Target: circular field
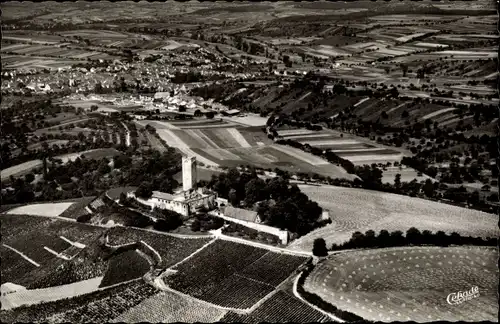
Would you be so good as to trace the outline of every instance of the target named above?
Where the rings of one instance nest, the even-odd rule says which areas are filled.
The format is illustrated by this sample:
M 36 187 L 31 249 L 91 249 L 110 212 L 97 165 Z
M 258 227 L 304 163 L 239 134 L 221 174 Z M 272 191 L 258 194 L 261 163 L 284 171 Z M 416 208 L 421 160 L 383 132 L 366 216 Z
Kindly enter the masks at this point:
M 304 288 L 308 291 L 316 294 L 326 301 L 339 308 L 356 314 L 367 320 L 388 322 L 397 321 L 408 321 L 425 322 L 441 320 L 446 321 L 497 321 L 498 307 L 497 299 L 498 276 L 497 261 L 498 255 L 495 248 L 464 247 L 406 247 L 357 251 L 336 254 L 319 264 L 306 280 Z M 452 305 L 447 302 L 447 296 L 453 293 L 468 291 L 475 286 L 479 287 L 479 295 L 458 305 Z

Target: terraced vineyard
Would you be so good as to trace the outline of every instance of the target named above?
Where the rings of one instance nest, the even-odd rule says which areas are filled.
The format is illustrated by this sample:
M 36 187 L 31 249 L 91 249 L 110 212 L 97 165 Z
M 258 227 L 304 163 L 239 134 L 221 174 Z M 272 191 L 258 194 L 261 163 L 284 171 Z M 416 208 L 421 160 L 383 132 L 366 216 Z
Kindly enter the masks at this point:
M 377 321 L 412 321 L 423 322 L 439 320 L 454 321 L 496 321 L 498 312 L 497 293 L 498 281 L 497 254 L 494 248 L 462 247 L 441 248 L 437 247 L 410 247 L 369 250 L 336 254 L 324 262 L 319 264 L 306 280 L 304 287 L 307 291 L 314 293 L 340 309 L 354 313 L 368 320 Z M 447 303 L 447 296 L 452 293 L 470 290 L 473 286 L 478 286 L 480 295 L 457 306 Z
M 277 323 L 284 323 L 293 322 L 300 323 L 325 322 L 330 320 L 328 317 L 308 306 L 293 296 L 283 291 L 279 291 L 248 315 L 243 315 L 232 312 L 227 313 L 220 321 L 228 323 L 232 323 L 236 322 L 256 324 L 264 322 Z
M 84 224 L 34 216 L 5 214 L 1 215 L 3 244 L 6 244 L 20 251 L 43 266 L 51 263 L 56 256 L 47 249 L 57 253 L 63 252 L 71 246 L 68 242 L 61 238 L 62 236 L 72 241 L 86 245 L 92 242 L 103 233 L 105 229 Z M 17 228 L 13 234 L 10 229 Z
M 158 252 L 162 259 L 162 266 L 166 268 L 182 260 L 209 242 L 210 242 L 211 238 L 204 238 L 182 239 L 164 234 L 156 233 L 132 228 L 116 227 L 111 229 L 107 232 L 110 245 L 119 245 L 137 242 L 141 240 L 145 242 Z
M 250 307 L 265 296 L 273 291 L 275 287 L 292 274 L 299 265 L 307 260 L 307 258 L 275 253 L 250 246 L 227 241 L 217 240 L 185 262 L 180 264 L 175 268 L 178 272 L 166 278 L 168 285 L 174 289 L 220 306 L 245 309 Z

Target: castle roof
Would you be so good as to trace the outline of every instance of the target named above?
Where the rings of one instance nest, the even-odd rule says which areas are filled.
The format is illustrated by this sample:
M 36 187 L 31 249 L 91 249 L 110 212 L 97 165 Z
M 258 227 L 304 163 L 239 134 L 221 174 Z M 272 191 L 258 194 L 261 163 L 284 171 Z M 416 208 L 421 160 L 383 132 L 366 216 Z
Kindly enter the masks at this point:
M 174 200 L 174 196 L 170 194 L 158 191 L 153 191 L 152 198 L 154 198 L 166 200 Z
M 257 212 L 243 209 L 237 208 L 230 206 L 228 206 L 224 208 L 223 212 L 224 216 L 225 216 L 248 222 L 254 222 L 256 221 L 258 217 Z

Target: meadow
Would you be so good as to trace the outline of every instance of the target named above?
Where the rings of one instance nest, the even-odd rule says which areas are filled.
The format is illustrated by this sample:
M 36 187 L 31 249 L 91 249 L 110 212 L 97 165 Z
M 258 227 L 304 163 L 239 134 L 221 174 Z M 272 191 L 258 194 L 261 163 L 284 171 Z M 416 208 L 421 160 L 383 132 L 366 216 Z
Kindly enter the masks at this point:
M 356 314 L 367 320 L 388 322 L 401 321 L 427 322 L 436 320 L 453 321 L 496 321 L 498 312 L 497 293 L 498 281 L 497 254 L 495 248 L 461 247 L 410 247 L 369 250 L 335 254 L 319 264 L 305 281 L 304 289 L 316 294 L 328 302 L 339 308 Z M 478 287 L 480 295 L 459 305 L 451 305 L 447 303 L 447 296 L 452 293 L 470 290 L 474 286 Z
M 311 251 L 314 239 L 320 237 L 324 238 L 328 247 L 333 243 L 339 244 L 349 240 L 355 231 L 364 232 L 371 229 L 377 232 L 383 229 L 390 231 L 400 230 L 404 232 L 413 226 L 420 230 L 443 231 L 447 233 L 456 232 L 464 236 L 485 237 L 494 237 L 498 235 L 497 223 L 498 216 L 478 211 L 426 200 L 388 193 L 367 190 L 330 186 L 299 185 L 300 190 L 312 200 L 317 202 L 323 209 L 328 211 L 333 223 L 315 230 L 291 243 L 290 248 L 298 250 Z
M 52 217 L 54 216 L 58 216 L 68 209 L 73 203 L 71 202 L 63 202 L 61 203 L 53 203 L 33 204 L 19 207 L 9 210 L 6 214 L 29 215 L 33 215 L 48 216 Z

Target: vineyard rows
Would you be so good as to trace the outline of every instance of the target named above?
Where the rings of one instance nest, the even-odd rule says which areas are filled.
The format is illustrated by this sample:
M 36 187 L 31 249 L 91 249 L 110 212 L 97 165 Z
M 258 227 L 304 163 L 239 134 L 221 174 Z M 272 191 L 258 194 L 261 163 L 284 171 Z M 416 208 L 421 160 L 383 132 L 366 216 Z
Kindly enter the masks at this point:
M 182 292 L 220 306 L 241 309 L 249 308 L 272 291 L 278 285 L 295 271 L 299 265 L 306 261 L 306 258 L 272 252 L 259 248 L 233 242 L 218 240 L 205 248 L 184 263 L 175 267 L 178 272 L 166 278 L 169 286 Z
M 24 286 L 30 289 L 45 288 L 57 285 L 67 284 L 103 275 L 102 266 L 95 254 L 89 259 L 86 254 L 92 249 L 87 248 L 77 252 L 74 247 L 59 236 L 63 236 L 74 242 L 90 245 L 106 230 L 104 229 L 90 226 L 83 224 L 42 217 L 22 215 L 1 215 L 2 226 L 1 231 L 3 243 L 13 247 L 41 265 L 37 268 L 19 255 L 14 257 L 15 252 L 2 249 L 2 280 L 7 280 Z M 45 246 L 59 253 L 64 252 L 74 255 L 78 253 L 77 257 L 70 261 L 66 261 L 57 257 L 43 248 Z M 98 255 L 101 251 L 97 250 L 93 253 Z M 15 231 L 7 230 L 15 227 Z
M 2 215 L 2 233 L 3 243 L 7 244 L 17 249 L 43 266 L 50 264 L 55 257 L 49 252 L 44 249 L 45 246 L 59 253 L 71 247 L 72 245 L 59 237 L 64 236 L 70 240 L 86 244 L 91 242 L 104 232 L 104 229 L 83 224 L 53 219 L 50 219 L 45 222 L 38 221 L 41 217 L 22 215 Z M 28 221 L 22 227 L 9 224 L 12 218 L 26 218 Z M 4 232 L 9 232 L 5 229 L 13 229 L 11 228 L 19 229 L 14 236 L 10 235 L 3 236 Z
M 275 286 L 279 285 L 283 281 L 301 265 L 308 259 L 305 257 L 269 252 L 262 257 L 247 267 L 242 272 L 242 274 L 249 278 L 253 279 Z
M 101 287 L 107 287 L 119 283 L 142 277 L 147 272 L 150 270 L 149 262 L 144 258 L 135 250 L 129 250 L 114 256 L 109 260 L 108 267 L 100 286 Z
M 274 287 L 267 285 L 242 277 L 237 274 L 234 274 L 225 279 L 217 286 L 206 292 L 200 296 L 200 299 L 207 301 L 216 305 L 220 305 L 225 307 L 246 309 L 251 307 L 267 295 L 273 291 Z
M 108 235 L 110 245 L 119 245 L 138 242 L 142 240 L 149 245 L 159 253 L 162 259 L 162 267 L 168 267 L 173 265 L 184 259 L 210 241 L 210 238 L 196 239 L 183 239 L 161 234 L 146 231 L 137 229 L 121 227 L 116 227 L 109 230 Z
M 183 322 L 191 323 L 198 322 L 204 322 L 206 323 L 219 321 L 226 313 L 226 311 L 200 303 L 192 299 L 182 297 L 172 292 L 164 291 L 148 298 L 135 307 L 127 311 L 110 322 L 115 323 L 123 322 L 128 323 L 145 322 L 156 323 L 160 322 L 164 323 Z
M 177 273 L 168 278 L 171 287 L 185 293 L 198 297 L 207 291 L 215 287 L 219 287 L 219 283 L 236 272 L 240 271 L 246 266 L 257 260 L 267 252 L 266 250 L 231 242 L 218 240 L 195 255 L 186 262 L 181 264 L 176 267 Z
M 19 276 L 20 273 L 28 272 L 35 269 L 37 267 L 25 259 L 17 253 L 5 247 L 0 245 L 1 271 L 1 275 L 0 277 L 1 281 L 1 285 L 7 282 L 17 282 L 16 280 Z
M 238 322 L 256 324 L 264 322 L 277 323 L 286 323 L 291 322 L 300 323 L 323 322 L 329 321 L 328 317 L 308 306 L 293 296 L 283 291 L 279 291 L 267 300 L 260 306 L 248 315 L 242 315 L 232 312 L 227 313 L 220 321 L 222 322 L 231 323 Z
M 157 292 L 153 287 L 148 285 L 141 281 L 138 282 L 117 294 L 113 294 L 99 300 L 90 302 L 79 308 L 70 310 L 63 313 L 55 314 L 47 319 L 48 322 L 53 323 L 67 322 L 74 323 L 102 323 L 107 322 L 123 313 L 141 302 L 155 293 Z

